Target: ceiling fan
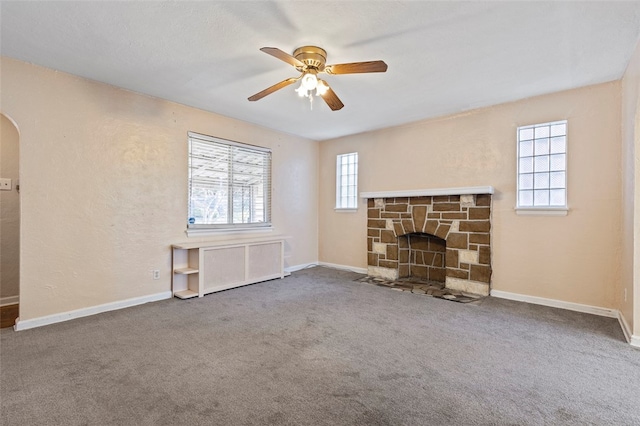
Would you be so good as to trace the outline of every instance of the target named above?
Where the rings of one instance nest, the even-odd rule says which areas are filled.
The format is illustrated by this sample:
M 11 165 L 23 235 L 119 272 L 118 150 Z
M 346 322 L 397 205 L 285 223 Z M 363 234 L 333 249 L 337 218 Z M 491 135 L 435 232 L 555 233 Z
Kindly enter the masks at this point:
M 300 80 L 301 84 L 297 91 L 300 96 L 307 96 L 312 103 L 314 89 L 317 96 L 321 96 L 327 104 L 333 111 L 340 110 L 344 105 L 330 87 L 327 82 L 317 77 L 320 72 L 332 75 L 360 73 L 385 72 L 388 65 L 382 60 L 373 61 L 326 65 L 327 52 L 318 46 L 303 46 L 298 48 L 290 55 L 276 47 L 264 47 L 260 50 L 281 60 L 293 66 L 302 74 L 298 77 L 286 79 L 248 98 L 249 101 L 256 101 L 276 91 L 292 84 Z

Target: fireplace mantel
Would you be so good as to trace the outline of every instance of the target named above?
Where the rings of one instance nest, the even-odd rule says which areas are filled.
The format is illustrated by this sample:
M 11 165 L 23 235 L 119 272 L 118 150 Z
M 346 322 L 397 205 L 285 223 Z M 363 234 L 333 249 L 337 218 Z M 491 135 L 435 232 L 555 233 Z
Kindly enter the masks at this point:
M 491 186 L 478 186 L 476 187 L 465 187 L 443 188 L 412 190 L 390 191 L 366 192 L 360 192 L 360 198 L 366 198 L 364 199 L 379 198 L 406 197 L 433 196 L 456 195 L 485 194 L 494 194 L 494 188 Z

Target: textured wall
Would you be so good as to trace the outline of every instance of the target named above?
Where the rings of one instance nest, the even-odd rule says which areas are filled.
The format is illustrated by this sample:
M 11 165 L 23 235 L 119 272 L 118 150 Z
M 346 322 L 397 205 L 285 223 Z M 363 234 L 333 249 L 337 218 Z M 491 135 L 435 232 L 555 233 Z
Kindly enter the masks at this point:
M 273 233 L 287 236 L 285 251 L 287 267 L 317 260 L 317 142 L 287 135 L 196 109 L 123 90 L 7 58 L 2 58 L 2 108 L 20 127 L 22 191 L 22 259 L 20 294 L 22 320 L 170 291 L 170 244 L 194 240 L 185 236 L 187 208 L 187 132 L 191 131 L 273 148 Z M 152 268 L 161 270 L 160 280 L 152 280 Z M 216 239 L 238 238 L 237 234 Z
M 631 328 L 634 335 L 640 339 L 640 45 L 639 43 L 622 80 L 622 129 L 623 151 L 622 163 L 623 183 L 623 204 L 622 219 L 623 234 L 621 286 L 619 297 L 619 308 Z M 624 293 L 625 289 L 628 295 L 624 301 Z
M 3 115 L 0 115 L 0 178 L 12 178 L 12 191 L 0 191 L 0 302 L 6 298 L 18 296 L 19 292 L 19 244 L 20 204 L 19 195 L 16 188 L 16 182 L 19 176 L 19 136 L 18 131 L 12 122 Z
M 367 264 L 366 227 L 366 201 L 361 200 L 357 213 L 337 213 L 333 211 L 335 184 L 335 154 L 355 151 L 359 152 L 359 191 L 392 191 L 493 185 L 497 191 L 493 199 L 492 236 L 492 289 L 608 308 L 615 307 L 617 282 L 620 278 L 619 262 L 621 233 L 620 214 L 621 199 L 620 82 L 612 82 L 543 96 L 393 128 L 322 142 L 320 149 L 320 261 L 363 267 Z M 568 202 L 571 209 L 566 217 L 534 216 L 517 216 L 514 210 L 516 199 L 516 128 L 520 126 L 568 118 Z

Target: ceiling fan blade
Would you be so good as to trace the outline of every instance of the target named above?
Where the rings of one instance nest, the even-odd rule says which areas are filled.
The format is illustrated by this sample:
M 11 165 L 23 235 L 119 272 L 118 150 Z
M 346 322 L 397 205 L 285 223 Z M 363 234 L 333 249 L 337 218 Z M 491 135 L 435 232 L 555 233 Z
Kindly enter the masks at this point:
M 325 67 L 324 71 L 329 74 L 335 74 L 333 75 L 342 74 L 363 73 L 382 72 L 386 72 L 387 68 L 387 64 L 383 61 L 379 60 L 377 61 L 373 61 L 350 63 L 329 65 Z
M 332 89 L 327 85 L 327 89 L 325 93 L 321 95 L 322 98 L 333 111 L 339 110 L 344 107 L 344 105 L 341 100 L 340 100 Z
M 249 101 L 256 101 L 276 91 L 292 84 L 299 80 L 299 76 L 298 78 L 290 78 L 282 81 L 272 86 L 271 86 L 264 90 L 255 94 L 248 98 Z
M 277 48 L 271 47 L 264 47 L 260 49 L 260 50 L 285 62 L 295 67 L 304 67 L 305 65 L 304 63 L 292 56 L 281 50 Z

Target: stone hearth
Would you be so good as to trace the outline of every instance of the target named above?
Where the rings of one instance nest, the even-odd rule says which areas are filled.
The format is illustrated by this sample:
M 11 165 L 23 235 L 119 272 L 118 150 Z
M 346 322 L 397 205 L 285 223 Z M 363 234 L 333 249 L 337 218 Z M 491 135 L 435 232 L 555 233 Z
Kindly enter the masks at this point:
M 484 296 L 445 288 L 443 283 L 431 281 L 416 280 L 409 278 L 400 279 L 396 281 L 390 281 L 377 277 L 366 276 L 355 281 L 363 282 L 389 288 L 393 290 L 406 292 L 415 294 L 444 299 L 461 303 L 467 303 L 478 304 L 482 302 Z
M 491 193 L 468 194 L 458 195 L 438 195 L 399 197 L 368 197 L 368 276 L 394 281 L 408 277 L 444 283 L 447 289 L 482 295 L 489 295 L 491 279 Z

